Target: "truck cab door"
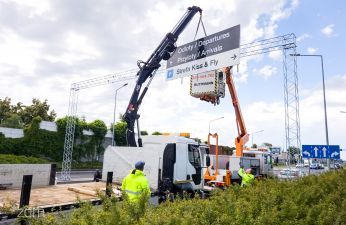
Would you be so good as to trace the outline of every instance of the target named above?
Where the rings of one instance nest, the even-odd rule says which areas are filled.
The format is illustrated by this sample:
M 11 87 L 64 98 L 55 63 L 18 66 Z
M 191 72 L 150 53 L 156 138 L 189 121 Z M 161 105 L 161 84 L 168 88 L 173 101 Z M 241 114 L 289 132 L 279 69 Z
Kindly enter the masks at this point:
M 191 175 L 193 183 L 194 186 L 198 186 L 201 185 L 202 181 L 202 172 L 201 157 L 200 150 L 198 145 L 194 145 L 190 144 L 188 146 L 188 159 L 189 163 L 193 168 L 193 172 Z
M 162 170 L 162 179 L 159 178 L 159 186 L 162 192 L 165 191 L 172 191 L 173 187 L 174 177 L 174 168 L 176 161 L 176 144 L 174 143 L 170 143 L 166 145 L 166 146 L 163 153 Z
M 268 175 L 270 165 L 269 162 L 270 162 L 269 158 L 267 154 L 262 154 L 263 164 L 262 174 L 264 175 Z

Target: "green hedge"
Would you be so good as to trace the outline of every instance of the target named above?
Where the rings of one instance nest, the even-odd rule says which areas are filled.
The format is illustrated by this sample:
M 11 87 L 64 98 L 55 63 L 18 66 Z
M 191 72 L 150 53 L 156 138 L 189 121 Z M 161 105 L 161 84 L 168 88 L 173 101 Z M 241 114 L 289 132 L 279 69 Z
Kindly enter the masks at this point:
M 42 120 L 38 117 L 33 119 L 31 124 L 27 126 L 24 130 L 24 138 L 7 138 L 6 139 L 4 135 L 0 135 L 0 154 L 10 154 L 30 156 L 37 157 L 41 157 L 48 158 L 54 161 L 62 160 L 64 138 L 61 131 L 59 132 L 55 132 L 39 129 L 39 124 Z
M 73 225 L 96 224 L 161 224 L 169 224 L 173 225 L 178 224 L 197 224 L 201 225 L 222 224 L 244 224 L 248 225 L 259 224 L 271 225 L 272 224 L 299 224 L 303 225 L 324 224 L 332 224 L 337 225 L 345 224 L 346 218 L 346 170 L 342 170 L 336 172 L 332 171 L 318 176 L 310 176 L 294 181 L 287 181 L 269 180 L 257 182 L 251 187 L 245 188 L 240 188 L 237 184 L 227 190 L 215 192 L 212 197 L 206 200 L 199 199 L 183 200 L 163 204 L 157 207 L 145 207 L 145 204 L 136 205 L 132 205 L 125 201 L 120 203 L 110 200 L 105 200 L 102 208 L 94 207 L 89 204 L 85 204 L 79 209 L 74 210 L 69 216 L 48 214 L 48 216 L 31 222 L 34 224 L 69 224 Z
M 101 162 L 96 162 L 98 161 L 92 162 L 77 162 L 73 161 L 71 164 L 71 169 L 102 169 L 103 163 Z M 62 169 L 62 164 L 63 163 L 59 162 L 57 164 L 57 169 L 60 170 Z
M 56 123 L 58 128 L 57 132 L 49 131 L 38 128 L 41 121 L 41 117 L 35 117 L 30 124 L 25 127 L 24 132 L 24 138 L 7 138 L 0 132 L 0 154 L 12 154 L 47 158 L 53 161 L 62 161 L 63 156 L 66 127 L 68 117 L 57 119 Z M 89 123 L 78 119 L 76 119 L 73 153 L 73 158 L 75 161 L 79 161 L 83 158 L 87 158 L 91 161 L 95 161 L 95 153 L 99 155 L 103 153 L 104 149 L 102 145 L 107 128 L 104 122 L 99 119 Z M 82 134 L 84 129 L 87 130 L 89 129 L 93 131 L 94 135 L 90 136 Z
M 49 163 L 49 161 L 44 159 L 33 157 L 20 156 L 9 154 L 0 154 L 0 164 L 40 164 Z

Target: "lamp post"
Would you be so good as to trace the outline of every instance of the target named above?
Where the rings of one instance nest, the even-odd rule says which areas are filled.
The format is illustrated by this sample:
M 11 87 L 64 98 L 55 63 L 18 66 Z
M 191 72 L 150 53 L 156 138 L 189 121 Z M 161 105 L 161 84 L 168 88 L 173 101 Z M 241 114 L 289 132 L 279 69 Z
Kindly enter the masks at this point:
M 114 105 L 113 121 L 112 130 L 112 146 L 115 146 L 115 140 L 114 135 L 115 137 L 114 131 L 115 127 L 114 129 L 115 125 L 115 117 L 116 107 L 116 103 L 117 91 L 122 88 L 128 85 L 128 83 L 126 83 L 121 86 L 122 87 L 117 88 L 115 92 Z
M 222 119 L 225 117 L 220 117 L 209 121 L 209 135 L 210 133 L 210 126 L 211 122 Z
M 263 130 L 258 130 L 260 131 L 256 131 L 251 133 L 250 134 L 252 138 L 252 147 L 253 145 L 253 134 L 259 133 L 265 131 Z
M 320 57 L 321 63 L 322 74 L 323 90 L 324 109 L 324 116 L 325 128 L 326 144 L 329 145 L 328 125 L 327 120 L 326 100 L 325 89 L 324 69 L 323 60 L 323 56 L 321 55 L 312 55 L 294 54 L 289 54 L 292 56 L 299 56 L 316 57 Z M 329 170 L 329 159 L 327 159 L 327 166 Z

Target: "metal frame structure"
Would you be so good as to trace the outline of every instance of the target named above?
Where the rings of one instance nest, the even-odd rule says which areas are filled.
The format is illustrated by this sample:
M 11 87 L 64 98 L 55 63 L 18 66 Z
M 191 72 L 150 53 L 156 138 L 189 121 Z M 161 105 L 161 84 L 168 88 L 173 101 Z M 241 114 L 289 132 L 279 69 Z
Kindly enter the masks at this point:
M 290 164 L 290 153 L 291 147 L 295 147 L 299 149 L 301 145 L 300 132 L 299 100 L 298 83 L 297 67 L 296 48 L 296 37 L 293 33 L 285 35 L 259 41 L 254 42 L 247 44 L 242 45 L 240 51 L 241 57 L 245 57 L 277 51 L 282 51 L 283 59 L 284 90 L 285 118 L 285 134 L 286 148 L 288 152 L 288 161 Z M 300 152 L 297 153 L 301 156 Z
M 297 63 L 296 56 L 290 56 L 290 54 L 296 54 L 296 36 L 292 33 L 284 35 L 241 45 L 240 52 L 240 57 L 246 57 L 277 51 L 282 51 L 283 59 L 284 91 L 285 117 L 285 127 L 286 149 L 290 150 L 290 147 L 296 147 L 299 149 L 301 145 L 300 138 L 299 98 L 298 89 Z M 66 129 L 63 159 L 61 180 L 70 180 L 71 165 L 74 140 L 75 124 L 77 112 L 78 98 L 78 91 L 84 89 L 123 81 L 135 79 L 136 75 L 137 69 L 133 69 L 127 71 L 94 78 L 71 84 L 68 115 Z M 162 69 L 158 70 L 157 73 L 164 73 L 165 70 L 163 65 Z
M 62 171 L 60 179 L 65 181 L 71 179 L 70 173 L 71 171 L 71 167 L 73 148 L 74 141 L 75 127 L 77 116 L 78 96 L 79 90 L 90 88 L 94 87 L 113 83 L 123 81 L 134 79 L 136 78 L 135 74 L 137 70 L 132 69 L 134 70 L 130 70 L 114 74 L 107 75 L 86 80 L 72 84 L 70 90 L 69 105 L 67 119 L 65 138 L 62 168 Z

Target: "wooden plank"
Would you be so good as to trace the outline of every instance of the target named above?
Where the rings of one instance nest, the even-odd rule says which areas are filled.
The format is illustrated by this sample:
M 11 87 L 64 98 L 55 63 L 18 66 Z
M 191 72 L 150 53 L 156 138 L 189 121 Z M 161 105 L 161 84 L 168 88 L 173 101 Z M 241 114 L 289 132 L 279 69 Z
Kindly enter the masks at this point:
M 81 189 L 95 193 L 96 190 L 105 190 L 106 183 L 102 182 L 90 182 L 86 183 L 66 184 L 57 184 L 59 185 L 32 188 L 31 193 L 30 202 L 29 207 L 37 207 L 47 205 L 53 205 L 67 203 L 72 202 L 76 202 L 77 196 L 81 200 L 88 200 L 95 199 L 95 196 L 88 195 L 84 193 L 79 193 L 71 194 L 71 191 L 68 190 L 69 187 L 74 188 Z M 0 191 L 0 203 L 12 201 L 18 206 L 19 205 L 20 193 L 20 189 L 8 189 Z

